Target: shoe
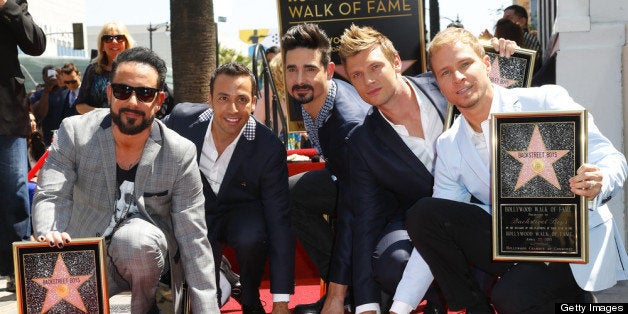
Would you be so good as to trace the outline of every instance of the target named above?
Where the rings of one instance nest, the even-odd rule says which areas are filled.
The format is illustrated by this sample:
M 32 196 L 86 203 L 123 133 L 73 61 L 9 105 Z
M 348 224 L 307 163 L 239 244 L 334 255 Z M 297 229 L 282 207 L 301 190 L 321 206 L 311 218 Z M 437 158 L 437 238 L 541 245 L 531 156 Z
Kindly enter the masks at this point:
M 15 278 L 13 275 L 9 275 L 7 276 L 6 291 L 11 292 L 16 292 Z
M 293 314 L 317 314 L 321 312 L 325 302 L 327 296 L 325 293 L 319 300 L 314 303 L 297 305 L 292 311 Z M 345 299 L 344 304 L 345 312 L 353 312 L 353 307 L 350 301 L 348 293 Z
M 264 314 L 266 313 L 261 301 L 258 301 L 258 303 L 252 306 L 246 306 L 244 305 L 242 306 L 243 314 Z
M 242 304 L 241 299 L 242 288 L 240 281 L 240 276 L 233 271 L 230 263 L 227 258 L 223 255 L 221 260 L 220 269 L 223 273 L 229 282 L 231 286 L 231 297 L 236 300 L 240 304 Z
M 314 303 L 297 305 L 292 311 L 293 314 L 316 314 L 320 313 L 324 305 L 326 298 L 326 294 L 319 299 L 319 300 Z
M 445 314 L 447 313 L 441 304 L 436 304 L 432 302 L 428 302 L 424 307 L 423 309 L 423 313 L 426 314 Z

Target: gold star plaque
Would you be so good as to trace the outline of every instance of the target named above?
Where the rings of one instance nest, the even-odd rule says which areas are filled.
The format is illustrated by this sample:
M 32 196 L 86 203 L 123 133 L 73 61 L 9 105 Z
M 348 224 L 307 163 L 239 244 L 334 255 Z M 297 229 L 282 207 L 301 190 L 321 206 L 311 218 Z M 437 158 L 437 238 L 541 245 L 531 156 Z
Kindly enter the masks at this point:
M 586 111 L 552 111 L 517 113 L 495 113 L 491 115 L 491 167 L 493 234 L 493 260 L 516 261 L 535 261 L 585 263 L 588 259 L 588 236 L 586 199 L 571 192 L 568 181 L 574 175 L 579 166 L 586 162 Z
M 16 282 L 16 294 L 19 313 L 109 313 L 106 266 L 104 262 L 104 240 L 100 238 L 87 238 L 83 239 L 73 239 L 71 243 L 66 245 L 61 249 L 50 247 L 48 243 L 34 242 L 14 242 L 13 247 Z

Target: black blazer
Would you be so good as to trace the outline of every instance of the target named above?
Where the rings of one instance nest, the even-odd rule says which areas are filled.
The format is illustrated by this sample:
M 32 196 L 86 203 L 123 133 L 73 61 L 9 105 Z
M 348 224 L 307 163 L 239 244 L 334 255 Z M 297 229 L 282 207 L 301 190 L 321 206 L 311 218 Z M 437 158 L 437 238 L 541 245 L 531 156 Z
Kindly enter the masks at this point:
M 30 126 L 28 113 L 29 109 L 24 101 L 25 95 L 24 78 L 18 58 L 18 46 L 25 53 L 29 55 L 40 55 L 46 50 L 46 38 L 42 29 L 36 25 L 28 11 L 28 6 L 26 0 L 8 0 L 0 9 L 0 135 L 27 137 L 30 133 Z
M 337 179 L 338 193 L 336 210 L 337 214 L 336 228 L 337 232 L 330 267 L 329 281 L 347 285 L 351 284 L 351 255 L 352 235 L 351 231 L 352 215 L 349 205 L 348 179 L 349 169 L 349 159 L 346 141 L 347 136 L 353 128 L 362 122 L 370 106 L 363 101 L 353 86 L 341 80 L 333 79 L 337 87 L 333 108 L 328 119 L 318 130 L 319 141 L 326 161 L 326 166 Z
M 210 238 L 218 229 L 217 222 L 225 212 L 238 207 L 259 208 L 264 214 L 268 233 L 271 283 L 272 293 L 290 294 L 294 292 L 294 273 L 295 239 L 291 229 L 289 206 L 288 174 L 285 148 L 278 138 L 266 127 L 251 117 L 245 127 L 245 131 L 237 143 L 217 196 L 208 184 L 204 184 L 205 204 L 207 225 Z M 196 144 L 198 160 L 201 153 L 205 135 L 213 113 L 206 104 L 180 103 L 163 121 L 166 125 Z M 254 133 L 251 137 L 248 133 Z
M 380 291 L 373 277 L 372 256 L 383 229 L 389 221 L 404 219 L 405 211 L 420 198 L 432 195 L 433 177 L 423 164 L 412 152 L 377 109 L 373 107 L 366 117 L 363 124 L 355 128 L 349 136 L 348 143 L 351 156 L 350 182 L 351 186 L 351 203 L 354 214 L 353 257 L 353 276 L 354 294 L 356 305 L 380 302 Z M 447 103 L 430 72 L 416 77 L 406 77 L 428 97 L 439 113 L 441 120 L 445 117 Z

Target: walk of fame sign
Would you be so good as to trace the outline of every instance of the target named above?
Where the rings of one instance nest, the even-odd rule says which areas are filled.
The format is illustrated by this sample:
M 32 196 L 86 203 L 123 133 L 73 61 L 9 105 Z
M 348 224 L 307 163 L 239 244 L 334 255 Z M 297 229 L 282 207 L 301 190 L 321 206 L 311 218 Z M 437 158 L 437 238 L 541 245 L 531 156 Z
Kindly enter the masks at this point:
M 586 162 L 587 131 L 586 126 L 586 110 L 580 111 L 552 111 L 517 113 L 495 113 L 491 115 L 491 164 L 493 259 L 505 261 L 534 261 L 584 263 L 588 262 L 588 235 L 586 198 L 575 194 L 570 190 L 568 180 L 575 175 L 579 166 Z
M 104 240 L 100 238 L 86 238 L 82 239 L 73 239 L 71 243 L 66 245 L 61 249 L 49 247 L 48 243 L 34 242 L 13 242 L 14 263 L 16 278 L 16 293 L 19 313 L 109 313 L 107 286 L 107 274 L 104 259 Z

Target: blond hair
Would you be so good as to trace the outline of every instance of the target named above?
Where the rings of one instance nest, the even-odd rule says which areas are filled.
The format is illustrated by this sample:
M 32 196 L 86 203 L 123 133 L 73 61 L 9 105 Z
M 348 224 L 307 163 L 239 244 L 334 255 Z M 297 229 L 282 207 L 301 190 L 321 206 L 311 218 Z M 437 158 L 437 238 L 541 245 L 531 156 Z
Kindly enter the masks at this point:
M 368 26 L 359 27 L 353 24 L 348 28 L 346 29 L 340 39 L 339 51 L 339 55 L 342 63 L 345 64 L 348 57 L 354 56 L 363 51 L 370 49 L 378 44 L 387 59 L 392 65 L 395 61 L 395 57 L 398 53 L 389 39 L 384 35 L 378 31 Z
M 449 27 L 437 34 L 430 43 L 427 50 L 428 61 L 430 68 L 432 67 L 431 62 L 434 54 L 441 48 L 455 44 L 457 42 L 470 46 L 480 58 L 483 58 L 485 54 L 484 48 L 479 39 L 467 30 L 461 28 Z
M 109 61 L 106 53 L 104 50 L 104 43 L 102 39 L 102 36 L 110 32 L 114 32 L 118 34 L 124 35 L 126 37 L 125 48 L 126 49 L 132 48 L 135 43 L 128 30 L 126 26 L 119 22 L 109 22 L 104 24 L 99 33 L 97 38 L 98 42 L 98 54 L 96 58 L 91 62 L 95 64 L 95 70 L 97 74 L 102 74 L 104 67 L 108 65 Z

